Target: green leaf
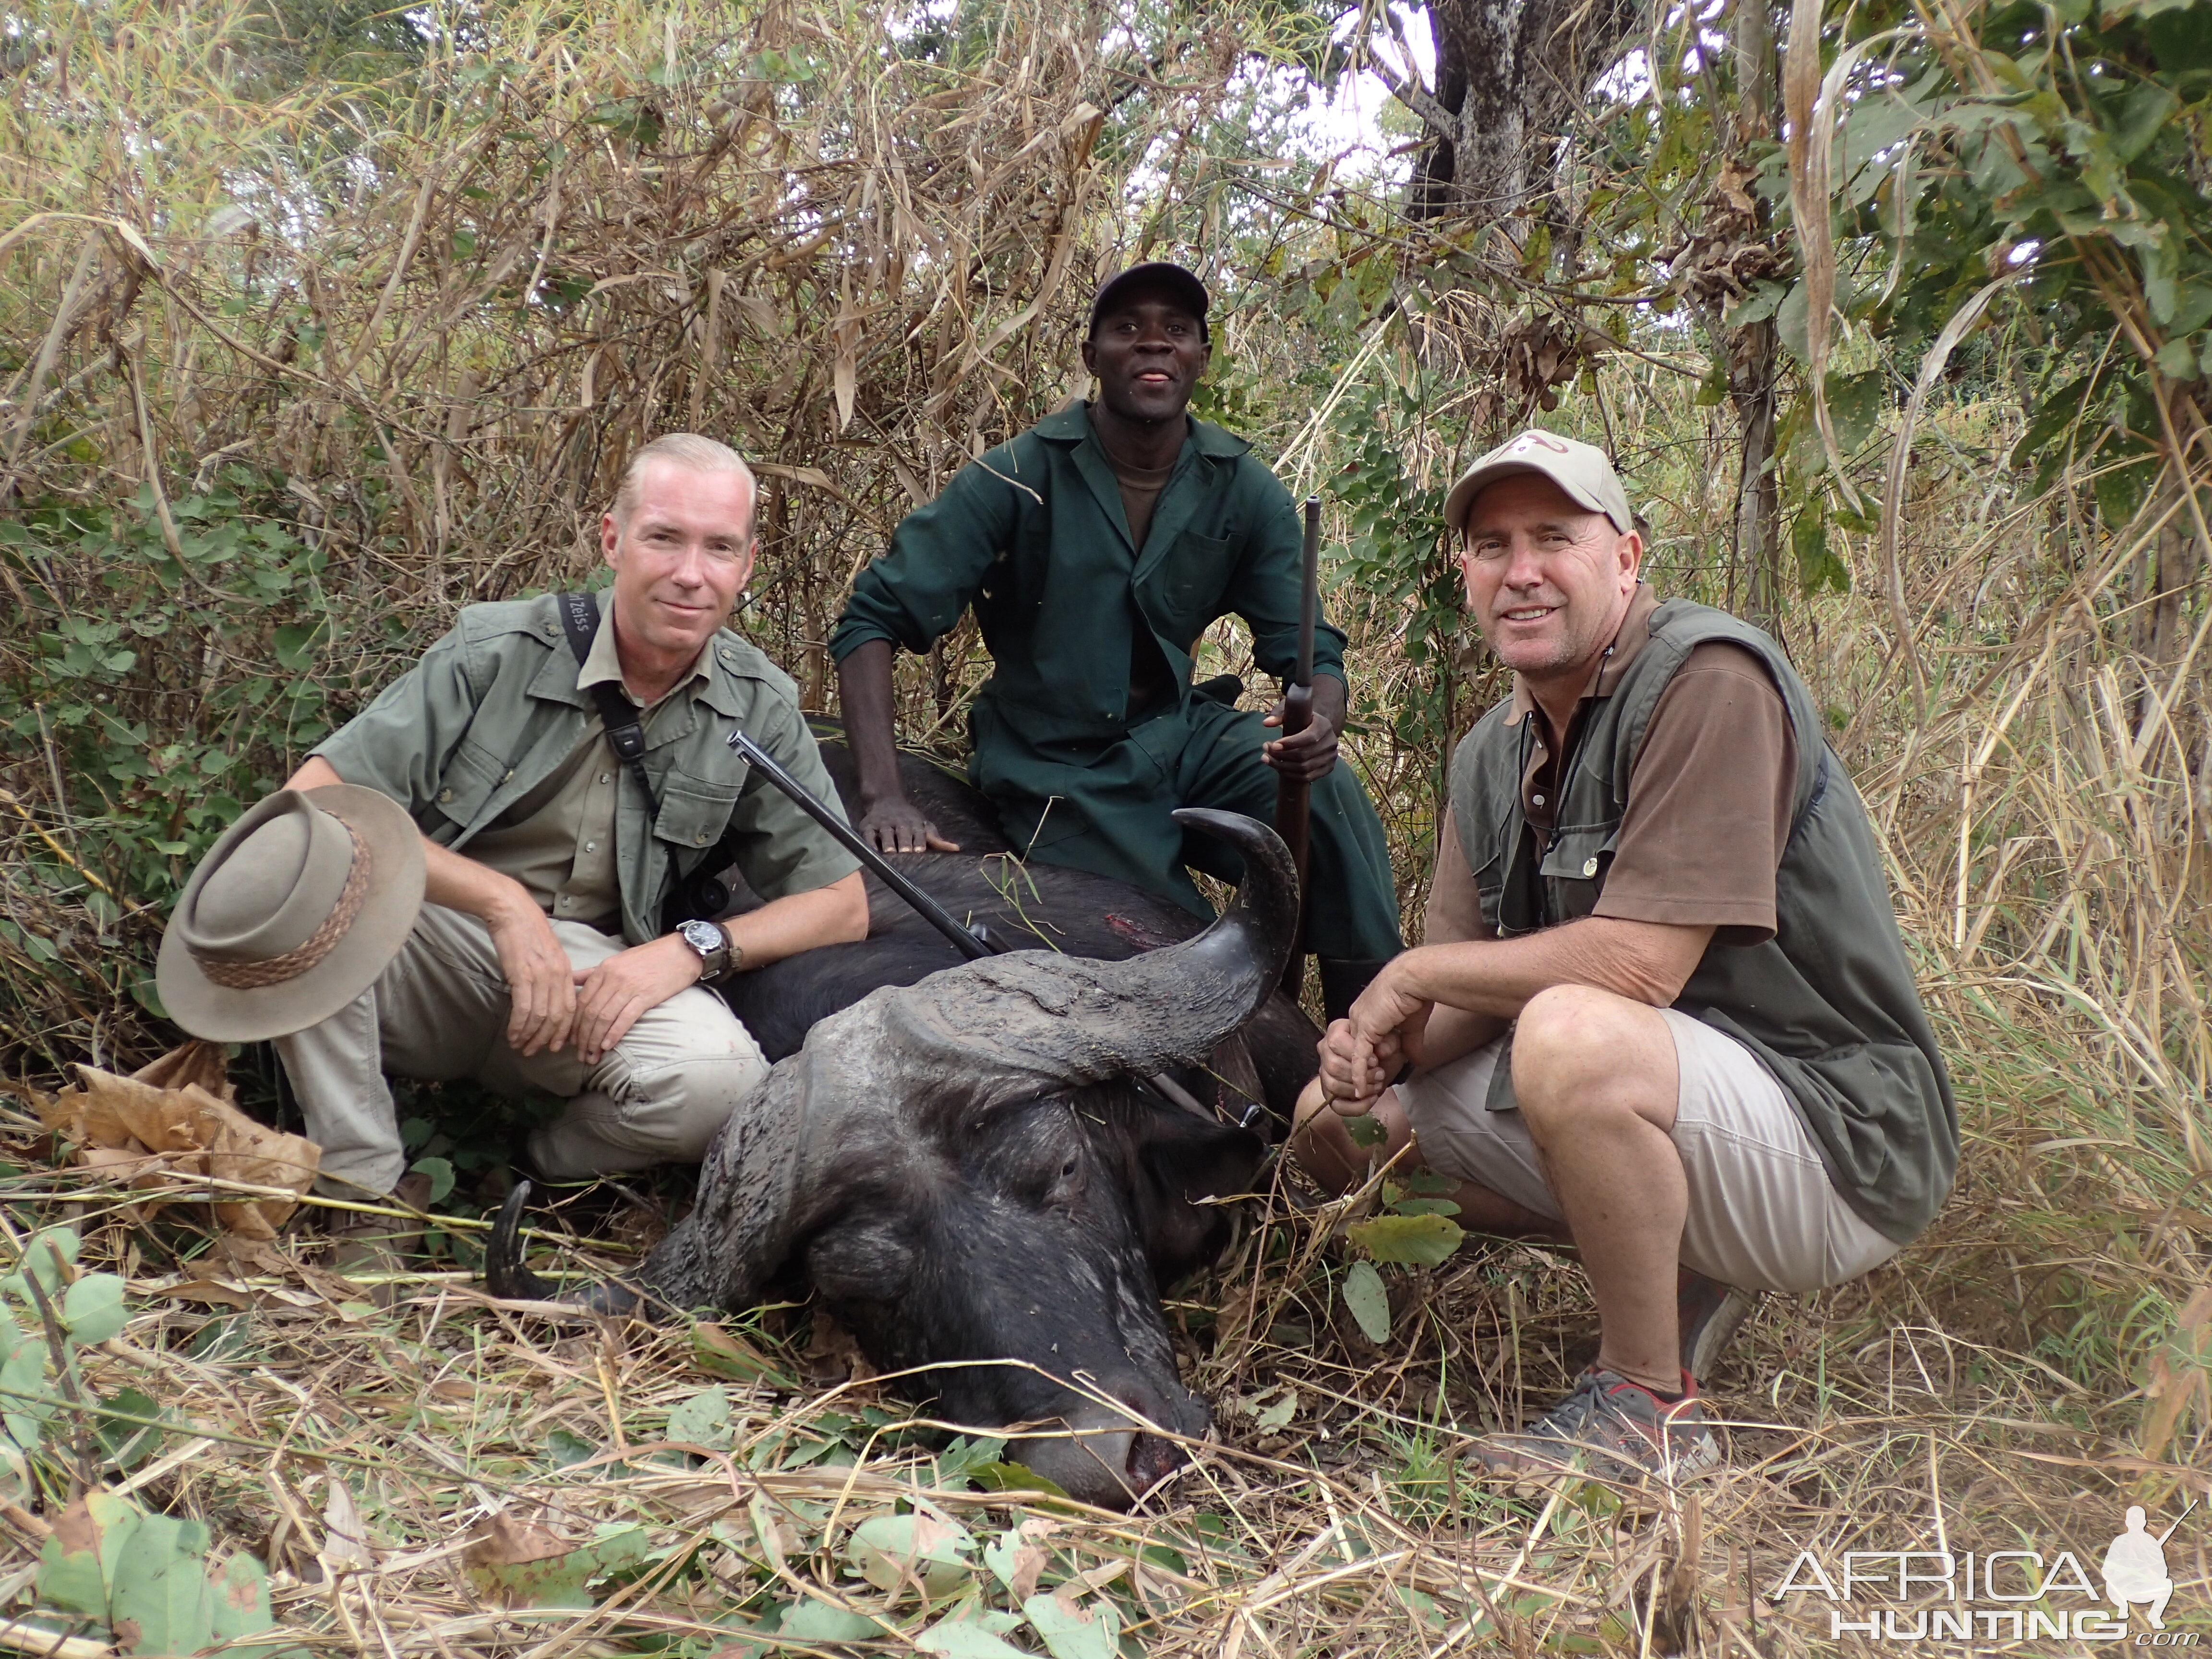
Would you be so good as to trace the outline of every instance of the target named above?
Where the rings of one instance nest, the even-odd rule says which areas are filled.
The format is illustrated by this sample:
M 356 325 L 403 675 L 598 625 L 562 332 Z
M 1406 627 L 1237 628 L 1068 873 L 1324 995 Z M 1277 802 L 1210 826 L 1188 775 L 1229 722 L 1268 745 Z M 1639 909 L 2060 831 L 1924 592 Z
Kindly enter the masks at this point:
M 877 1620 L 811 1599 L 785 1612 L 776 1633 L 785 1638 L 820 1642 L 846 1642 L 876 1639 L 886 1634 L 885 1627 Z
M 1769 281 L 1757 283 L 1753 293 L 1729 310 L 1723 318 L 1723 329 L 1735 331 L 1772 316 L 1789 291 L 1783 284 Z
M 588 1549 L 577 1549 L 528 1561 L 494 1561 L 465 1566 L 465 1574 L 481 1597 L 511 1607 L 565 1609 L 587 1609 L 594 1604 L 585 1585 L 599 1566 L 595 1554 Z
M 204 1522 L 147 1515 L 116 1554 L 111 1576 L 110 1621 L 120 1634 L 126 1623 L 137 1626 L 137 1638 L 121 1645 L 125 1652 L 163 1656 L 192 1654 L 210 1644 L 213 1636 L 215 1591 L 204 1563 L 209 1533 Z
M 289 671 L 301 672 L 311 665 L 314 654 L 313 647 L 322 624 L 319 623 L 308 627 L 279 626 L 274 631 L 275 653 L 280 665 Z
M 1028 1650 L 1013 1645 L 992 1632 L 980 1622 L 967 1617 L 948 1618 L 913 1639 L 916 1647 L 922 1651 L 945 1656 L 945 1659 L 1034 1659 Z
M 164 1438 L 164 1431 L 131 1419 L 162 1417 L 165 1413 L 159 1403 L 137 1389 L 124 1389 L 104 1403 L 111 1413 L 127 1413 L 127 1416 L 101 1414 L 94 1419 L 95 1433 L 113 1467 L 125 1472 L 148 1457 Z
M 595 1443 L 564 1428 L 556 1427 L 549 1434 L 547 1441 L 547 1460 L 556 1470 L 566 1468 L 584 1462 L 597 1455 L 599 1449 Z
M 855 1529 L 845 1550 L 848 1561 L 869 1583 L 884 1591 L 895 1592 L 918 1581 L 926 1597 L 933 1601 L 949 1595 L 969 1581 L 975 1540 L 959 1525 L 926 1513 L 912 1513 L 871 1517 Z
M 425 1207 L 441 1203 L 453 1192 L 456 1178 L 453 1163 L 443 1158 L 432 1157 L 416 1159 L 410 1166 L 411 1171 L 429 1176 L 430 1188 L 423 1204 Z
M 1343 1118 L 1342 1122 L 1347 1134 L 1356 1146 L 1363 1150 L 1370 1149 L 1382 1142 L 1387 1138 L 1387 1130 L 1379 1119 L 1370 1113 Z
M 1393 1212 L 1407 1215 L 1426 1215 L 1455 1216 L 1460 1212 L 1460 1207 L 1455 1200 L 1439 1198 L 1405 1198 L 1393 1201 L 1389 1206 Z
M 669 1415 L 666 1437 L 669 1440 L 699 1445 L 712 1450 L 726 1450 L 735 1438 L 728 1391 L 718 1385 L 700 1391 L 673 1407 Z
M 64 1515 L 55 1534 L 45 1541 L 36 1586 L 40 1601 L 67 1611 L 104 1620 L 107 1620 L 114 1570 L 144 1517 L 129 1500 L 102 1490 L 88 1493 L 82 1501 L 85 1513 L 80 1528 L 75 1505 Z M 64 1536 L 76 1540 L 89 1535 L 89 1548 L 64 1550 Z
M 981 1465 L 970 1471 L 971 1478 L 986 1490 L 1001 1492 L 1030 1492 L 1066 1499 L 1068 1494 L 1057 1482 L 1018 1462 L 998 1462 Z
M 1391 1324 L 1386 1289 L 1376 1267 L 1367 1261 L 1355 1261 L 1347 1271 L 1341 1290 L 1342 1302 L 1370 1342 L 1385 1343 L 1390 1335 Z
M 22 1265 L 50 1296 L 60 1285 L 63 1264 L 75 1264 L 81 1249 L 81 1241 L 75 1229 L 64 1226 L 46 1229 L 31 1236 L 23 1245 Z M 21 1281 L 12 1275 L 9 1281 L 0 1281 L 0 1286 L 14 1289 Z
M 234 1555 L 210 1574 L 213 1589 L 212 1634 L 220 1641 L 250 1635 L 275 1627 L 270 1603 L 268 1575 L 260 1560 L 243 1553 Z
M 43 1341 L 27 1341 L 0 1366 L 0 1418 L 9 1437 L 25 1451 L 37 1448 L 42 1437 L 41 1422 L 52 1417 L 57 1408 L 49 1400 L 38 1397 L 47 1394 L 46 1372 L 46 1352 Z
M 71 1338 L 80 1345 L 94 1345 L 113 1338 L 124 1328 L 128 1318 L 123 1279 L 105 1273 L 87 1274 L 70 1285 L 62 1300 L 61 1318 Z
M 1441 1215 L 1382 1217 L 1346 1228 L 1347 1237 L 1377 1261 L 1389 1263 L 1413 1263 L 1435 1267 L 1449 1259 L 1466 1236 L 1464 1228 Z
M 2132 520 L 2147 497 L 2156 471 L 2156 463 L 2148 457 L 2142 461 L 2101 473 L 2095 480 L 2094 492 L 2100 518 L 2109 528 L 2117 530 Z
M 969 1477 L 974 1469 L 1001 1460 L 1006 1442 L 1000 1438 L 981 1437 L 971 1441 L 965 1437 L 957 1436 L 936 1458 L 940 1484 L 956 1482 Z
M 1041 1637 L 1054 1659 L 1118 1659 L 1119 1613 L 1113 1603 L 1102 1598 L 1088 1607 L 1072 1607 L 1054 1594 L 1037 1594 L 1024 1601 L 1022 1613 Z

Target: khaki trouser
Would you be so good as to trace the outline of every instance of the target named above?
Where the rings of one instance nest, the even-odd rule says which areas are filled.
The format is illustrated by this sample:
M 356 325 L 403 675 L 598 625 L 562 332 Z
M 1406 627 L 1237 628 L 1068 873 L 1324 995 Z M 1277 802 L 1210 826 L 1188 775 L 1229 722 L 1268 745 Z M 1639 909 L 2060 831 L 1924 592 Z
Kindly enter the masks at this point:
M 337 1196 L 356 1187 L 389 1194 L 407 1166 L 386 1074 L 424 1082 L 471 1078 L 501 1095 L 549 1094 L 568 1101 L 562 1117 L 529 1136 L 528 1154 L 542 1175 L 564 1180 L 641 1170 L 662 1162 L 697 1162 L 717 1129 L 769 1069 L 756 1042 L 716 994 L 691 987 L 644 1013 L 616 1047 L 587 1068 L 569 1048 L 523 1057 L 504 1041 L 511 1000 L 487 927 L 471 915 L 425 903 L 404 947 L 371 988 L 326 1021 L 276 1042 L 312 1138 L 322 1149 L 320 1186 Z M 623 941 L 578 923 L 551 920 L 555 936 L 577 969 L 588 969 L 625 948 Z

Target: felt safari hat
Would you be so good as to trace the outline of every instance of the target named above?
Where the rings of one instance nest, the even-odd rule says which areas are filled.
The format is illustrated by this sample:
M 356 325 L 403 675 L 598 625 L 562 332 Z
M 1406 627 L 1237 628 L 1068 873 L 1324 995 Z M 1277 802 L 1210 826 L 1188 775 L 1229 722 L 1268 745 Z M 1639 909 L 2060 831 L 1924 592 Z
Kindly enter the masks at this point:
M 160 951 L 156 984 L 169 1016 L 192 1036 L 216 1042 L 252 1042 L 296 1033 L 334 1014 L 372 985 L 407 939 L 423 898 L 426 866 L 419 831 L 403 807 L 375 790 L 341 783 L 306 791 L 280 790 L 251 808 L 209 851 L 175 907 Z
M 1605 451 L 1580 441 L 1532 428 L 1482 456 L 1455 483 L 1447 497 L 1443 516 L 1455 533 L 1463 532 L 1466 518 L 1477 495 L 1492 482 L 1517 473 L 1536 472 L 1548 478 L 1580 507 L 1607 517 L 1620 534 L 1628 534 L 1633 528 L 1633 516 L 1624 486 Z

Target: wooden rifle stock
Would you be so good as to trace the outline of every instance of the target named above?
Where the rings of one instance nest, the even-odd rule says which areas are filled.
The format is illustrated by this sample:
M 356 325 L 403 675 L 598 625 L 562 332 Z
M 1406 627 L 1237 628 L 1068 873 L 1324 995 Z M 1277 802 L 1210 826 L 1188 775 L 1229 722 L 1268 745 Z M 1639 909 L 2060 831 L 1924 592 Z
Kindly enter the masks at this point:
M 1280 737 L 1286 738 L 1306 730 L 1311 723 L 1314 644 L 1316 623 L 1321 497 L 1311 495 L 1304 502 L 1304 525 L 1297 660 L 1294 677 L 1285 690 Z M 1293 951 L 1285 972 L 1284 986 L 1295 994 L 1304 975 L 1303 937 L 1307 901 L 1309 859 L 1310 785 L 1279 774 L 1274 814 L 1275 829 L 1290 852 L 1297 873 L 1301 903 L 1299 949 Z

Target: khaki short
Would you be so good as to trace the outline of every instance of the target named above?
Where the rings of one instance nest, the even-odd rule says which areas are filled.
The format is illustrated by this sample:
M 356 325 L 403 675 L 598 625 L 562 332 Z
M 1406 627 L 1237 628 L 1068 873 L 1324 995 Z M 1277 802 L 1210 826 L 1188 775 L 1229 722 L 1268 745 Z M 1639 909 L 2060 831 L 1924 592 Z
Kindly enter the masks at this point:
M 1672 1134 L 1688 1182 L 1688 1213 L 1680 1251 L 1681 1262 L 1714 1279 L 1745 1289 L 1800 1292 L 1844 1282 L 1869 1270 L 1900 1249 L 1853 1212 L 1831 1184 L 1812 1135 L 1781 1086 L 1749 1050 L 1711 1028 L 1672 1009 L 1661 1011 L 1674 1039 L 1680 1073 L 1677 1121 Z M 1563 1221 L 1563 1213 L 1540 1170 L 1536 1148 L 1520 1112 L 1485 1109 L 1490 1079 L 1509 1036 L 1401 1086 L 1399 1092 L 1427 1167 L 1487 1188 L 1530 1211 Z

